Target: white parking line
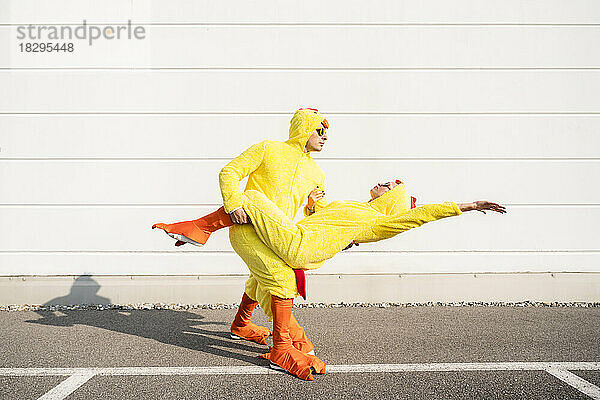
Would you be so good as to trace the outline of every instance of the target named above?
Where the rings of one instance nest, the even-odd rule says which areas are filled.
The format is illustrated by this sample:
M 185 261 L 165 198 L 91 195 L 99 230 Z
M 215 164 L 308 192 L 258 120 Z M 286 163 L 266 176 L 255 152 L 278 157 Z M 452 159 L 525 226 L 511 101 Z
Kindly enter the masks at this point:
M 569 371 L 560 369 L 549 368 L 547 372 L 568 384 L 595 400 L 600 400 L 600 388 L 594 385 L 582 378 L 574 374 Z
M 600 400 L 600 388 L 585 380 L 569 372 L 568 370 L 600 370 L 600 362 L 500 362 L 496 363 L 439 363 L 407 364 L 365 364 L 343 365 L 327 365 L 327 373 L 382 373 L 405 372 L 446 372 L 469 371 L 545 371 L 594 399 Z M 163 375 L 248 375 L 279 374 L 280 372 L 261 366 L 220 366 L 216 367 L 102 367 L 80 368 L 0 368 L 0 376 L 71 376 L 39 399 L 63 399 L 94 376 L 99 375 L 106 376 Z
M 78 374 L 72 375 L 39 398 L 38 400 L 61 400 L 67 397 L 95 375 L 90 373 L 86 374 L 83 374 Z
M 365 364 L 343 365 L 327 365 L 327 373 L 369 373 L 414 372 L 467 371 L 546 371 L 553 368 L 563 370 L 600 370 L 600 362 L 498 362 L 496 363 L 434 363 L 412 364 Z M 108 375 L 241 375 L 270 374 L 279 373 L 267 367 L 259 366 L 219 366 L 217 367 L 101 367 L 79 368 L 0 368 L 0 376 L 63 376 L 79 374 Z

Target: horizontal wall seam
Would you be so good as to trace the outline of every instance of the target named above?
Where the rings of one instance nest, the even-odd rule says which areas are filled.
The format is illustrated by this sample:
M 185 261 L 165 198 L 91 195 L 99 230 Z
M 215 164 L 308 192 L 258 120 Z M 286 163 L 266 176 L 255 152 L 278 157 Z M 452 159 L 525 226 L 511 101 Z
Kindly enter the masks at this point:
M 0 71 L 42 71 L 46 70 L 69 71 L 76 70 L 99 71 L 134 71 L 138 70 L 167 71 L 468 71 L 472 70 L 493 71 L 534 71 L 538 70 L 545 71 L 573 71 L 600 70 L 600 67 L 479 67 L 475 66 L 471 67 L 86 67 L 0 67 Z
M 318 161 L 350 161 L 354 162 L 367 161 L 472 161 L 600 161 L 600 157 L 327 157 L 315 156 L 314 159 Z M 221 161 L 228 162 L 232 160 L 236 155 L 232 153 L 231 157 L 0 157 L 0 162 L 5 161 L 87 161 L 95 162 L 100 161 L 157 161 L 166 162 L 189 161 Z
M 32 207 L 42 208 L 46 207 L 51 208 L 82 207 L 82 208 L 91 207 L 129 208 L 136 207 L 142 208 L 183 207 L 220 207 L 223 203 L 177 203 L 173 204 L 163 203 L 122 203 L 56 203 L 33 203 L 29 204 L 5 203 L 0 205 L 0 208 L 27 208 Z M 600 207 L 600 203 L 503 203 L 504 206 L 511 207 L 521 207 L 525 208 L 538 207 L 549 208 L 556 207 Z M 439 200 L 442 202 L 447 200 Z M 431 202 L 435 203 L 436 201 Z
M 356 254 L 360 253 L 367 254 L 471 254 L 469 253 L 477 254 L 571 254 L 575 253 L 588 254 L 600 254 L 600 249 L 588 249 L 566 250 L 554 249 L 552 250 L 372 250 L 368 251 L 356 250 L 351 250 L 343 254 Z M 15 255 L 22 254 L 189 254 L 197 255 L 202 254 L 235 254 L 234 250 L 0 250 L 0 254 L 11 254 Z
M 313 22 L 309 23 L 297 22 L 249 22 L 243 23 L 223 22 L 132 22 L 135 26 L 190 27 L 197 26 L 208 27 L 212 26 L 223 27 L 248 26 L 267 27 L 271 26 L 290 27 L 303 27 L 336 26 L 358 27 L 369 26 L 379 27 L 426 26 L 442 26 L 453 27 L 472 26 L 476 27 L 480 26 L 517 27 L 535 27 L 539 26 L 558 27 L 599 27 L 600 23 L 495 23 L 491 22 L 487 23 L 445 23 L 423 22 L 419 23 L 415 22 L 394 23 L 360 22 Z M 61 23 L 55 22 L 33 23 L 26 22 L 18 23 L 13 22 L 9 23 L 0 23 L 0 27 L 13 27 L 26 25 L 39 26 L 49 26 L 53 25 L 68 26 L 80 26 L 83 21 L 82 22 L 72 23 Z M 86 20 L 88 24 L 99 25 L 122 25 L 123 21 L 104 22 L 90 21 Z
M 483 275 L 547 275 L 552 274 L 571 275 L 600 274 L 600 271 L 517 271 L 487 272 L 384 272 L 362 273 L 315 273 L 310 270 L 309 275 L 330 276 L 396 276 L 400 275 L 405 276 L 419 276 L 442 275 L 460 276 Z M 163 277 L 178 278 L 187 278 L 196 279 L 199 277 L 247 277 L 248 273 L 244 274 L 230 273 L 232 274 L 124 274 L 120 275 L 114 274 L 68 274 L 46 275 L 42 274 L 6 275 L 0 275 L 0 279 L 5 278 L 11 279 L 26 278 L 77 278 L 82 276 L 100 278 L 131 278 L 134 280 L 137 278 L 158 278 Z
M 27 115 L 192 115 L 215 116 L 229 115 L 234 116 L 274 116 L 283 115 L 288 116 L 292 114 L 290 111 L 282 111 L 262 112 L 258 111 L 250 112 L 220 111 L 207 112 L 191 111 L 174 112 L 154 111 L 139 112 L 129 111 L 123 112 L 105 111 L 86 111 L 78 112 L 68 111 L 46 112 L 0 112 L 0 115 L 14 116 Z M 326 111 L 325 115 L 358 116 L 370 116 L 403 115 L 414 116 L 445 115 L 529 115 L 533 116 L 540 115 L 586 115 L 593 116 L 600 115 L 600 111 L 574 112 L 554 111 L 538 112 L 516 111 L 494 112 L 387 112 L 383 111 L 379 112 L 352 112 Z

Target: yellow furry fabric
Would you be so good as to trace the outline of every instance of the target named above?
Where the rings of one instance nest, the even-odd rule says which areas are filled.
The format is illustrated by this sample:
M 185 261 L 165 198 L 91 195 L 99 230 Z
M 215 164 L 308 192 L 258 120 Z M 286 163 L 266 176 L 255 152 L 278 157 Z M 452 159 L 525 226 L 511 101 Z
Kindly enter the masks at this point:
M 374 200 L 369 202 L 339 201 L 333 202 L 317 213 L 302 220 L 295 224 L 261 193 L 254 191 L 245 191 L 244 208 L 250 217 L 254 228 L 262 241 L 289 265 L 298 268 L 312 269 L 320 266 L 323 261 L 332 257 L 353 241 L 360 243 L 377 241 L 389 238 L 405 231 L 438 219 L 463 214 L 454 202 L 446 202 L 442 204 L 432 204 L 410 209 L 410 198 L 403 183 Z
M 275 208 L 289 219 L 293 219 L 298 210 L 307 199 L 309 193 L 317 186 L 325 191 L 325 178 L 321 169 L 304 149 L 308 139 L 324 118 L 321 114 L 309 109 L 296 111 L 290 123 L 289 138 L 286 142 L 266 141 L 253 145 L 225 166 L 220 172 L 219 179 L 225 211 L 230 212 L 243 205 L 245 196 L 239 190 L 240 181 L 247 176 L 248 180 L 245 190 L 253 190 L 261 193 L 274 204 Z M 287 264 L 262 242 L 251 225 L 234 225 L 229 230 L 230 241 L 235 251 L 249 267 L 251 275 L 246 284 L 246 294 L 259 302 L 264 311 L 271 317 L 270 302 L 270 294 L 283 298 L 293 298 L 298 295 L 293 270 Z M 322 209 L 327 203 L 324 197 L 315 206 L 316 210 Z

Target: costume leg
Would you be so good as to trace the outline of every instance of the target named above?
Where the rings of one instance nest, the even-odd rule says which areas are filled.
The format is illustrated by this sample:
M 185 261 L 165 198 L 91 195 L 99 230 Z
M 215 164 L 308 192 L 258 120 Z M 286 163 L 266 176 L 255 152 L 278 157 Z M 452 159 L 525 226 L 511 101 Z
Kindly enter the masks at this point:
M 252 299 L 257 300 L 260 306 L 271 321 L 273 317 L 271 306 L 272 295 L 284 298 L 291 298 L 297 296 L 296 278 L 292 269 L 278 256 L 262 242 L 251 225 L 235 225 L 229 231 L 229 236 L 233 248 L 249 268 L 251 275 L 245 286 L 245 292 Z M 306 353 L 314 348 L 294 318 L 290 323 L 290 333 L 294 347 Z
M 308 338 L 303 328 L 298 323 L 292 314 L 290 322 L 290 334 L 293 346 L 304 353 L 314 354 L 314 345 Z M 271 294 L 263 288 L 261 284 L 254 280 L 257 285 L 252 293 L 254 293 L 256 299 L 261 307 L 272 321 L 271 302 Z M 246 284 L 246 293 L 248 293 L 248 284 Z M 249 278 L 253 280 L 253 277 Z
M 293 298 L 298 295 L 295 276 L 293 270 L 279 257 L 261 241 L 252 225 L 247 224 L 243 225 L 235 225 L 229 229 L 229 236 L 232 247 L 248 267 L 251 276 L 257 283 L 255 288 L 249 286 L 250 280 L 246 283 L 246 294 L 258 301 L 264 312 L 271 318 L 271 295 L 287 298 Z
M 297 349 L 306 354 L 314 351 L 314 346 L 312 342 L 308 338 L 303 328 L 299 324 L 293 315 L 291 315 L 290 320 L 290 334 L 293 346 Z
M 188 242 L 200 246 L 205 244 L 212 233 L 222 228 L 234 225 L 230 216 L 225 212 L 223 206 L 216 211 L 206 215 L 198 219 L 190 221 L 186 221 L 170 224 L 159 223 L 152 226 L 152 228 L 159 228 L 164 230 L 170 236 L 180 241 Z
M 250 319 L 254 310 L 259 302 L 249 297 L 247 293 L 244 293 L 237 313 L 230 329 L 235 338 L 241 338 L 261 344 L 266 344 L 266 339 L 271 333 L 267 328 L 253 324 Z
M 305 354 L 293 347 L 290 332 L 290 323 L 292 316 L 293 299 L 285 299 L 275 296 L 271 296 L 271 306 L 273 317 L 273 346 L 270 352 L 260 356 L 268 359 L 274 364 L 282 368 L 301 379 L 310 380 L 314 380 L 311 370 L 313 370 L 317 373 L 326 373 L 325 365 L 321 360 L 312 355 Z

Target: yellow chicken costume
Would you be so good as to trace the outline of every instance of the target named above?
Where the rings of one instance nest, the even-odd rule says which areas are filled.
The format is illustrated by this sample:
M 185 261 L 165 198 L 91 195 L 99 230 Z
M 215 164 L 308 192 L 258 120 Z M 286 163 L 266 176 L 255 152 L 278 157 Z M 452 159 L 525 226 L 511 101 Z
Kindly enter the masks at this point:
M 304 149 L 308 139 L 316 128 L 322 125 L 329 127 L 328 123 L 318 111 L 313 109 L 299 109 L 290 120 L 289 138 L 286 142 L 264 141 L 252 146 L 225 166 L 220 172 L 219 179 L 225 212 L 229 213 L 242 206 L 244 197 L 239 188 L 240 181 L 248 175 L 248 180 L 245 190 L 255 190 L 261 192 L 270 200 L 289 218 L 293 218 L 312 190 L 318 187 L 325 191 L 325 178 L 321 169 Z M 235 225 L 229 231 L 231 246 L 244 261 L 250 270 L 250 276 L 245 286 L 245 293 L 240 310 L 246 310 L 246 315 L 238 315 L 232 326 L 232 332 L 244 338 L 264 344 L 269 332 L 249 322 L 249 318 L 255 305 L 250 304 L 249 299 L 254 304 L 258 303 L 268 316 L 272 319 L 271 302 L 271 294 L 283 298 L 295 298 L 298 294 L 295 272 L 261 242 L 251 225 Z M 306 352 L 311 352 L 314 348 L 294 318 L 292 324 L 295 331 L 300 331 L 293 337 L 296 347 Z M 327 200 L 323 198 L 315 204 L 315 210 L 322 208 Z M 304 207 L 304 214 L 308 216 L 308 208 Z M 256 332 L 249 332 L 253 329 L 258 329 L 258 337 Z
M 312 190 L 318 188 L 325 191 L 325 175 L 305 149 L 308 139 L 318 127 L 329 128 L 329 122 L 315 109 L 299 109 L 290 120 L 289 138 L 286 142 L 266 141 L 253 145 L 225 166 L 218 175 L 224 206 L 215 212 L 197 220 L 170 224 L 155 224 L 152 228 L 161 228 L 174 237 L 195 238 L 194 244 L 201 245 L 205 243 L 211 232 L 230 225 L 229 236 L 232 247 L 248 266 L 250 273 L 238 312 L 231 326 L 232 337 L 237 337 L 265 344 L 270 332 L 266 327 L 258 326 L 250 322 L 251 315 L 258 304 L 273 321 L 273 349 L 264 357 L 300 378 L 312 380 L 311 368 L 320 373 L 325 373 L 325 364 L 313 355 L 314 346 L 291 313 L 293 300 L 298 294 L 296 275 L 300 278 L 304 277 L 302 269 L 295 271 L 262 242 L 251 225 L 233 225 L 229 213 L 243 206 L 247 199 L 239 189 L 240 181 L 247 176 L 248 180 L 245 190 L 259 193 L 286 218 L 292 219 Z M 314 210 L 309 211 L 308 204 L 304 209 L 304 215 L 320 211 L 327 203 L 325 196 L 314 204 Z M 184 244 L 179 240 L 176 245 Z
M 310 269 L 317 268 L 325 261 L 344 249 L 350 242 L 361 243 L 372 242 L 391 238 L 405 231 L 442 218 L 461 215 L 462 212 L 456 203 L 430 204 L 411 209 L 411 198 L 407 194 L 405 184 L 401 184 L 377 198 L 368 202 L 338 201 L 332 202 L 317 213 L 307 217 L 295 224 L 275 207 L 263 194 L 256 191 L 248 191 L 244 193 L 246 200 L 243 207 L 252 220 L 252 225 L 263 242 L 288 264 L 296 268 Z
M 463 214 L 458 205 L 452 202 L 426 205 L 414 208 L 414 198 L 408 196 L 405 185 L 396 180 L 397 186 L 378 197 L 367 202 L 345 201 L 337 201 L 325 206 L 318 212 L 302 220 L 296 224 L 262 193 L 254 190 L 245 190 L 240 199 L 242 206 L 252 221 L 252 227 L 262 242 L 280 258 L 288 264 L 298 268 L 310 269 L 319 267 L 323 261 L 332 257 L 352 242 L 361 243 L 377 241 L 393 237 L 402 232 L 435 220 Z M 303 379 L 313 380 L 311 369 L 318 373 L 325 373 L 325 364 L 316 357 L 301 352 L 293 346 L 290 334 L 291 310 L 294 299 L 271 295 L 271 306 L 274 322 L 273 339 L 274 345 L 270 352 L 260 357 L 269 359 L 276 365 Z M 157 226 L 168 232 L 176 232 L 198 241 L 205 243 L 212 231 L 234 224 L 222 208 L 198 220 L 176 224 Z
M 219 177 L 225 212 L 229 213 L 243 205 L 245 197 L 239 190 L 239 183 L 244 177 L 249 176 L 245 191 L 254 190 L 264 194 L 288 219 L 293 219 L 298 210 L 316 186 L 325 191 L 325 179 L 322 170 L 314 161 L 308 152 L 304 151 L 308 139 L 316 128 L 324 124 L 329 125 L 320 113 L 312 109 L 299 109 L 294 115 L 290 123 L 289 138 L 286 142 L 264 141 L 252 146 L 225 166 L 221 171 Z M 230 242 L 233 248 L 249 267 L 251 275 L 245 286 L 245 293 L 252 299 L 257 300 L 267 315 L 271 318 L 270 296 L 274 295 L 283 298 L 295 298 L 298 294 L 295 275 L 292 269 L 262 242 L 251 225 L 233 225 L 229 231 Z M 322 198 L 315 205 L 315 212 L 326 206 L 326 199 Z M 309 214 L 308 205 L 304 209 L 304 216 Z
M 290 123 L 289 138 L 286 142 L 266 141 L 253 145 L 221 170 L 219 177 L 224 206 L 215 212 L 197 220 L 170 224 L 156 224 L 152 227 L 161 228 L 175 238 L 185 236 L 186 240 L 198 245 L 204 244 L 212 232 L 223 227 L 232 225 L 229 234 L 232 247 L 248 266 L 250 273 L 238 312 L 231 326 L 232 337 L 245 339 L 265 344 L 270 332 L 267 328 L 250 323 L 250 317 L 258 303 L 273 321 L 273 350 L 264 357 L 270 358 L 273 363 L 304 379 L 312 379 L 311 368 L 320 373 L 325 373 L 325 365 L 312 355 L 314 347 L 291 313 L 293 300 L 298 294 L 296 275 L 303 279 L 303 270 L 295 271 L 262 242 L 251 225 L 233 225 L 229 213 L 243 206 L 247 199 L 239 190 L 240 181 L 247 176 L 248 180 L 245 190 L 259 193 L 284 216 L 291 220 L 311 191 L 317 187 L 325 191 L 324 174 L 305 149 L 308 139 L 318 127 L 329 128 L 328 122 L 316 109 L 299 109 L 294 115 Z M 305 215 L 318 211 L 327 204 L 324 197 L 314 204 L 314 209 L 309 212 L 308 205 L 304 210 Z M 179 240 L 176 245 L 184 244 Z

